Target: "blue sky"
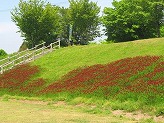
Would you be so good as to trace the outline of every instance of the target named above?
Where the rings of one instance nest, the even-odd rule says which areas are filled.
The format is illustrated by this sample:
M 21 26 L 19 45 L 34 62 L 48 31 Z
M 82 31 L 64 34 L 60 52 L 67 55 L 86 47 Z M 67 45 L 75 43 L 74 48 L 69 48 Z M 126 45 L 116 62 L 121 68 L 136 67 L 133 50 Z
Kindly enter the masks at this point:
M 19 0 L 2 0 L 0 6 L 0 49 L 4 49 L 7 53 L 10 53 L 17 52 L 19 48 L 23 41 L 23 38 L 21 38 L 20 33 L 17 33 L 18 29 L 15 24 L 16 23 L 13 23 L 11 19 L 11 15 L 10 12 L 13 8 L 18 6 Z M 111 4 L 113 0 L 90 0 L 98 3 L 98 6 L 101 6 L 101 10 L 102 9 L 105 7 L 109 7 L 113 6 Z M 68 0 L 47 0 L 47 2 L 49 2 L 55 5 L 57 5 L 67 7 L 69 6 L 69 4 Z

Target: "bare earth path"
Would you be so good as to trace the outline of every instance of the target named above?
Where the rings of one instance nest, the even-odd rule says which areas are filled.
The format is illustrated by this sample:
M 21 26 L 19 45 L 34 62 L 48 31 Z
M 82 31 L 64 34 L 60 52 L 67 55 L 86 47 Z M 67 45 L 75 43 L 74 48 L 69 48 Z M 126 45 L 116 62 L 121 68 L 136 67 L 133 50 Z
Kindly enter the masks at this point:
M 78 106 L 73 106 L 67 105 L 62 102 L 60 102 L 56 104 L 51 105 L 41 101 L 22 101 L 14 100 L 4 101 L 0 100 L 0 122 L 3 123 L 136 123 L 136 121 L 131 119 L 128 119 L 123 117 L 117 116 L 112 115 L 114 114 L 101 115 L 103 114 L 93 114 L 85 112 L 86 111 L 79 110 Z
M 89 107 L 82 104 L 76 105 L 69 105 L 62 101 L 54 102 L 37 101 L 25 100 L 8 99 L 6 101 L 1 98 L 0 99 L 0 123 L 147 123 L 153 120 L 150 119 L 154 119 L 153 121 L 157 122 L 158 123 L 164 123 L 164 119 L 162 116 L 158 117 L 152 116 L 147 115 L 140 112 L 136 113 L 130 113 L 119 110 L 111 111 L 111 113 L 105 114 L 100 114 L 102 113 L 95 114 L 87 112 L 88 109 L 93 107 L 91 106 Z

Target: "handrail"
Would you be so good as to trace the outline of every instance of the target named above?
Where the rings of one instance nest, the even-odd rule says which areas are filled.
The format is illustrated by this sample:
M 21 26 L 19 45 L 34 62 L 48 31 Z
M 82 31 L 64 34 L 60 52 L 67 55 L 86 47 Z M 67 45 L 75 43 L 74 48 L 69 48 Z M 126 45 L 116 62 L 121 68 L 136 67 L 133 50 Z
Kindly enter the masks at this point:
M 6 58 L 0 60 L 0 62 L 1 62 L 6 60 L 11 61 L 9 60 L 23 53 L 28 51 L 33 50 L 42 45 L 44 46 L 46 42 L 43 42 L 43 43 L 36 45 L 34 46 L 36 47 L 32 47 L 34 48 L 23 50 L 25 51 L 18 52 L 14 55 L 6 57 Z
M 0 60 L 0 62 L 6 60 L 8 60 L 15 57 L 16 56 L 29 50 L 30 49 L 26 49 L 26 50 L 19 52 L 18 51 L 15 55 L 9 56 L 5 58 Z
M 30 49 L 28 49 L 24 51 L 19 52 L 15 55 L 11 57 L 10 56 L 10 60 L 7 59 L 9 58 L 7 58 L 0 60 L 1 61 L 6 60 L 8 61 L 0 65 L 0 74 L 2 74 L 6 71 L 13 68 L 14 67 L 21 64 L 29 62 L 32 60 L 34 60 L 38 58 L 39 56 L 43 56 L 43 55 L 53 51 L 53 49 L 58 48 L 56 47 L 60 48 L 60 41 L 55 41 L 57 42 L 54 42 L 47 46 L 45 46 L 45 42 L 42 43 L 38 45 L 35 45 L 35 47 Z M 20 56 L 19 55 L 20 53 L 24 53 L 25 51 L 26 53 Z M 37 49 L 39 46 L 43 46 L 41 48 Z M 29 52 L 26 51 L 31 51 L 31 53 Z M 12 60 L 12 58 L 13 58 L 15 59 Z M 15 57 L 18 56 L 20 57 Z M 46 50 L 47 48 L 47 52 Z

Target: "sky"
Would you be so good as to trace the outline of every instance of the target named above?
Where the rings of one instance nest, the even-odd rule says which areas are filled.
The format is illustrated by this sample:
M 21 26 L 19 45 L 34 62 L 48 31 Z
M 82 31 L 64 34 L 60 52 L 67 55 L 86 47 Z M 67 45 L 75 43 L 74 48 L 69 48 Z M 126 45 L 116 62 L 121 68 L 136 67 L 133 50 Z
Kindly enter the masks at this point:
M 18 34 L 19 29 L 18 28 L 15 24 L 11 19 L 11 15 L 10 11 L 19 5 L 19 0 L 2 0 L 0 6 L 0 49 L 2 49 L 9 53 L 17 52 L 23 41 L 23 39 L 20 34 L 19 32 Z M 104 7 L 109 7 L 113 6 L 111 4 L 113 0 L 92 0 L 90 1 L 97 2 L 98 6 L 102 7 L 101 8 L 102 11 Z M 68 0 L 48 0 L 46 1 L 51 3 L 51 4 L 65 7 L 69 7 L 69 3 Z

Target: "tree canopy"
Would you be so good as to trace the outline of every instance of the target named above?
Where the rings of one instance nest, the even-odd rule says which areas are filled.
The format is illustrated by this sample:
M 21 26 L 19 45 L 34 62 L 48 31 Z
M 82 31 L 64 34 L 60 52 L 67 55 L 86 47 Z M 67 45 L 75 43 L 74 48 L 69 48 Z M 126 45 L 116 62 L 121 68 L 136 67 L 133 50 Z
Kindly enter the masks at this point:
M 44 41 L 47 45 L 54 41 L 55 40 L 60 37 L 61 41 L 61 45 L 66 46 L 69 39 L 79 41 L 82 43 L 80 44 L 85 44 L 89 41 L 92 40 L 99 35 L 99 29 L 98 27 L 100 22 L 99 17 L 100 7 L 97 6 L 97 3 L 93 2 L 91 2 L 88 0 L 69 0 L 70 4 L 70 8 L 65 8 L 52 5 L 49 3 L 47 3 L 43 0 L 28 0 L 26 1 L 20 0 L 18 7 L 15 7 L 11 13 L 12 15 L 12 19 L 18 27 L 21 34 L 25 39 L 26 44 L 28 45 L 28 49 Z M 73 30 L 73 34 L 70 35 L 70 30 Z
M 162 25 L 162 18 L 164 15 L 163 11 L 164 9 L 163 3 L 162 0 L 124 0 L 118 1 L 114 0 L 113 3 L 113 7 L 111 8 L 105 8 L 104 11 L 104 15 L 102 19 L 102 21 L 104 25 L 106 28 L 106 35 L 108 36 L 108 40 L 112 40 L 120 42 L 123 41 L 129 41 L 138 39 L 151 38 L 156 37 L 160 37 L 160 28 Z
M 71 21 L 70 16 L 70 9 L 68 8 L 61 7 L 59 11 L 61 20 L 60 19 L 61 31 L 60 36 L 61 46 L 68 46 L 69 38 L 69 33 Z
M 75 41 L 80 41 L 81 44 L 85 44 L 89 42 L 87 41 L 92 41 L 93 39 L 99 35 L 99 25 L 100 21 L 99 17 L 100 7 L 97 6 L 97 3 L 89 1 L 90 0 L 69 0 L 70 4 L 70 8 L 69 6 L 70 11 L 71 23 L 73 27 L 72 26 L 73 34 L 73 39 L 77 40 Z
M 100 36 L 100 27 L 101 22 L 106 28 L 106 33 L 108 40 L 112 40 L 120 42 L 123 41 L 129 41 L 139 39 L 143 39 L 163 36 L 164 34 L 163 28 L 164 24 L 164 5 L 163 0 L 113 0 L 113 7 L 108 7 L 104 8 L 104 14 L 101 19 L 99 15 L 100 9 L 96 2 L 88 0 L 69 0 L 70 5 L 68 8 L 60 7 L 53 5 L 42 0 L 25 0 L 27 1 L 20 0 L 19 5 L 13 9 L 11 13 L 13 22 L 17 25 L 21 34 L 25 38 L 25 42 L 23 43 L 21 48 L 24 49 L 24 45 L 27 45 L 28 49 L 44 41 L 47 45 L 56 40 L 60 38 L 62 46 L 67 46 L 69 41 L 72 40 L 75 42 L 82 44 L 86 44 L 90 41 L 93 41 L 96 37 Z
M 51 44 L 49 43 L 54 42 L 59 34 L 60 30 L 60 26 L 59 22 L 60 18 L 58 11 L 59 11 L 59 7 L 51 5 L 50 3 L 47 3 L 41 0 L 32 0 L 24 1 L 20 0 L 19 5 L 18 7 L 15 7 L 11 13 L 12 15 L 12 19 L 16 24 L 20 30 L 22 37 L 24 37 L 26 42 L 27 42 L 29 48 L 44 41 L 46 42 L 46 45 Z

